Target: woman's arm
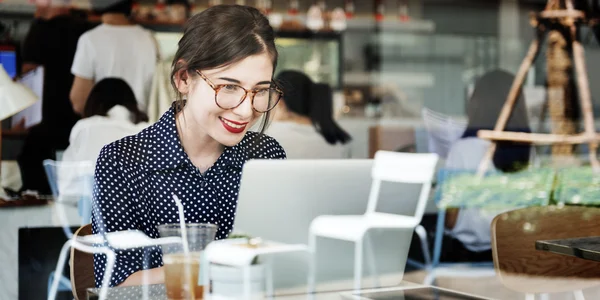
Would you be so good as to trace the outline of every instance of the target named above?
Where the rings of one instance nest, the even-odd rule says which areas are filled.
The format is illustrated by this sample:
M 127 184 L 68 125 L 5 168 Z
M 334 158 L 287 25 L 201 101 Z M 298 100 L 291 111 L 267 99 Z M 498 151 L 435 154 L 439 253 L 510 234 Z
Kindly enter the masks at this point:
M 92 228 L 94 234 L 100 234 L 128 230 L 138 230 L 139 221 L 137 197 L 133 195 L 129 174 L 124 165 L 131 154 L 118 143 L 108 144 L 103 148 L 96 163 L 94 192 L 92 210 Z M 129 250 L 115 250 L 116 258 L 111 276 L 110 286 L 119 285 L 133 274 L 143 269 L 144 252 L 140 249 L 133 249 Z M 106 256 L 99 254 L 94 254 L 94 270 L 96 282 L 96 286 L 100 286 L 104 277 L 106 264 Z
M 147 284 L 160 284 L 164 283 L 164 267 L 159 267 L 151 269 L 138 271 L 132 274 L 124 281 L 117 286 L 131 286 Z M 148 278 L 144 278 L 145 275 Z

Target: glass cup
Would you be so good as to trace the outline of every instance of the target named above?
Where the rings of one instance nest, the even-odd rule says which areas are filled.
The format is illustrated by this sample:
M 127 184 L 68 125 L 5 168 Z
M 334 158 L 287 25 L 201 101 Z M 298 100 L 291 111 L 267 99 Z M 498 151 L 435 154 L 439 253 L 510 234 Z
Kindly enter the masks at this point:
M 186 231 L 190 254 L 186 255 L 181 244 L 171 244 L 162 246 L 166 292 L 168 300 L 194 300 L 203 298 L 204 289 L 203 282 L 199 281 L 199 276 L 201 269 L 202 252 L 209 243 L 214 240 L 218 227 L 213 224 L 191 223 L 186 225 Z M 158 229 L 160 237 L 182 237 L 180 224 L 164 224 L 158 226 Z

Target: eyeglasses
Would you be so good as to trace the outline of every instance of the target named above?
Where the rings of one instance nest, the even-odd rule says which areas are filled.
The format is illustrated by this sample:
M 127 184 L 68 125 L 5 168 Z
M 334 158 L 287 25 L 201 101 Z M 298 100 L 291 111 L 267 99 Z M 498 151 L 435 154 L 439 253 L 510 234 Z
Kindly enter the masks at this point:
M 274 108 L 282 97 L 284 93 L 273 82 L 271 87 L 251 90 L 247 90 L 239 85 L 231 84 L 215 85 L 206 77 L 200 71 L 196 70 L 196 72 L 215 92 L 215 103 L 222 109 L 233 109 L 239 106 L 246 98 L 250 93 L 250 98 L 253 108 L 256 112 L 263 113 L 267 112 Z

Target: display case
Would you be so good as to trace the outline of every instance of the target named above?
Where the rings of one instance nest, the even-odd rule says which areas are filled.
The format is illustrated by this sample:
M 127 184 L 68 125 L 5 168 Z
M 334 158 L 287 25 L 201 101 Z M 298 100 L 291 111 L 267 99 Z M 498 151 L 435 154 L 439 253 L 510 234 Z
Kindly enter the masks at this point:
M 277 36 L 276 43 L 279 53 L 278 65 L 276 71 L 276 75 L 283 70 L 295 70 L 300 71 L 306 74 L 315 82 L 328 84 L 334 89 L 341 89 L 343 81 L 343 59 L 342 34 L 333 32 L 288 31 L 278 31 Z
M 333 32 L 289 31 L 277 31 L 276 45 L 279 53 L 278 65 L 275 74 L 276 75 L 283 70 L 294 70 L 304 72 L 314 81 L 320 83 L 327 83 L 334 89 L 341 89 L 343 81 L 342 75 L 343 70 L 342 61 L 343 56 L 342 51 L 342 34 Z M 155 26 L 146 24 L 146 27 L 153 30 L 161 51 L 163 58 L 174 55 L 177 48 L 177 41 L 182 37 L 182 31 L 176 29 L 179 27 L 165 26 Z

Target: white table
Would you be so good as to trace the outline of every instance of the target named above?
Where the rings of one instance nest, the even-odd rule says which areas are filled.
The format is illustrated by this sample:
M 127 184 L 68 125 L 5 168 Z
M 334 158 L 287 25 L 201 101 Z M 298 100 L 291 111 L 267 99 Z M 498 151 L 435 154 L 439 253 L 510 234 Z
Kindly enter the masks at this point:
M 81 226 L 76 206 L 62 204 L 58 204 L 52 202 L 46 205 L 26 207 L 0 208 L 0 267 L 0 299 L 5 300 L 9 300 L 18 299 L 18 232 L 19 228 L 30 227 L 44 227 L 61 226 L 57 213 L 59 207 L 64 208 L 68 222 L 67 226 Z

